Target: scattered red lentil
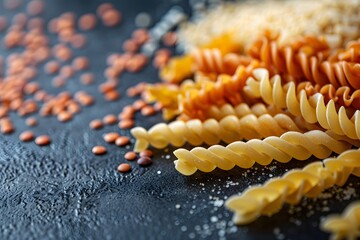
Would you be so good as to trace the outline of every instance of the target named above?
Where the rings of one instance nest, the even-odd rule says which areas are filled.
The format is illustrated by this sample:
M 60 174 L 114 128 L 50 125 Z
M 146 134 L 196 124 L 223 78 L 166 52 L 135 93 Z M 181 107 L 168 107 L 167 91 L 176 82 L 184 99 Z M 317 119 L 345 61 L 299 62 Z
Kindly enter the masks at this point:
M 71 120 L 72 118 L 72 114 L 66 111 L 61 111 L 57 116 L 58 121 L 62 122 L 66 122 Z
M 147 149 L 143 151 L 140 153 L 141 158 L 142 157 L 144 157 L 144 156 L 148 157 L 152 157 L 153 156 L 153 152 L 151 150 Z
M 87 40 L 85 36 L 81 34 L 75 34 L 73 35 L 72 35 L 70 40 L 72 47 L 77 48 L 81 48 L 85 46 L 87 42 Z
M 101 15 L 104 25 L 108 27 L 113 27 L 119 24 L 121 20 L 121 14 L 118 10 L 114 9 L 108 9 Z
M 66 66 L 61 67 L 60 71 L 60 75 L 64 78 L 66 79 L 71 78 L 74 74 L 74 68 L 73 70 L 72 66 L 68 65 L 64 65 Z
M 120 121 L 118 125 L 120 129 L 129 129 L 133 127 L 134 125 L 134 121 L 130 119 L 124 119 Z
M 19 139 L 24 142 L 32 141 L 34 139 L 34 135 L 32 131 L 25 131 L 23 132 L 19 135 Z
M 131 169 L 131 165 L 127 163 L 123 163 L 121 164 L 117 167 L 117 170 L 122 173 L 129 172 Z
M 103 122 L 104 124 L 108 125 L 112 125 L 116 123 L 117 123 L 117 117 L 113 114 L 109 114 L 105 116 L 104 115 Z
M 113 7 L 114 6 L 110 3 L 104 3 L 100 5 L 99 5 L 96 12 L 99 17 L 102 17 L 106 11 L 112 9 Z
M 145 106 L 141 109 L 141 114 L 144 116 L 150 116 L 155 114 L 156 112 L 154 108 L 155 107 L 153 107 L 149 105 Z
M 143 167 L 148 166 L 152 164 L 152 162 L 151 158 L 144 156 L 145 157 L 140 157 L 137 161 L 138 164 Z
M 93 14 L 85 14 L 81 16 L 78 23 L 80 29 L 84 31 L 92 30 L 96 25 L 97 20 L 95 15 Z
M 49 74 L 54 74 L 58 72 L 60 68 L 59 63 L 55 61 L 49 61 L 49 62 L 45 64 L 44 69 L 45 67 L 45 72 Z
M 121 136 L 117 138 L 115 142 L 116 145 L 119 146 L 124 146 L 130 143 L 130 141 L 129 137 L 123 136 Z
M 105 147 L 103 146 L 97 145 L 99 146 L 94 146 L 92 149 L 92 153 L 96 155 L 101 155 L 106 154 L 107 151 Z
M 12 122 L 9 118 L 2 118 L 4 119 L 0 119 L 0 131 L 4 134 L 9 134 L 13 132 L 15 130 Z
M 87 69 L 89 64 L 89 62 L 87 58 L 82 56 L 80 57 L 78 57 L 73 60 L 72 65 L 74 69 L 78 71 Z
M 81 83 L 85 85 L 89 85 L 93 83 L 94 81 L 94 75 L 91 73 L 83 73 L 80 77 L 80 79 Z
M 137 100 L 132 104 L 132 105 L 134 109 L 138 111 L 139 110 L 146 106 L 147 105 L 145 101 L 141 99 Z
M 105 141 L 109 143 L 115 143 L 115 141 L 121 136 L 117 133 L 115 132 L 112 132 L 104 134 L 103 138 L 104 140 Z
M 96 119 L 92 120 L 89 124 L 89 126 L 90 128 L 95 130 L 96 129 L 101 129 L 103 126 L 103 124 L 101 120 Z
M 129 39 L 124 42 L 122 47 L 125 52 L 129 52 L 133 53 L 137 51 L 138 51 L 139 47 L 139 45 L 136 40 L 130 39 Z
M 130 151 L 126 153 L 125 152 L 124 158 L 129 161 L 132 161 L 136 159 L 137 155 L 135 152 Z
M 177 40 L 177 36 L 175 32 L 170 32 L 166 33 L 163 37 L 163 39 L 162 39 L 165 46 L 169 46 L 170 47 L 175 45 Z
M 29 2 L 26 9 L 29 15 L 33 16 L 38 15 L 42 13 L 44 9 L 44 4 L 42 0 L 33 0 Z
M 42 146 L 49 145 L 51 142 L 51 140 L 49 136 L 45 135 L 41 135 L 35 138 L 35 143 L 40 146 Z
M 104 95 L 105 100 L 110 101 L 114 101 L 119 99 L 120 95 L 118 91 L 116 90 L 111 90 L 107 92 Z
M 138 29 L 134 31 L 133 30 L 132 37 L 137 43 L 141 45 L 145 43 L 150 37 L 148 31 L 145 29 Z

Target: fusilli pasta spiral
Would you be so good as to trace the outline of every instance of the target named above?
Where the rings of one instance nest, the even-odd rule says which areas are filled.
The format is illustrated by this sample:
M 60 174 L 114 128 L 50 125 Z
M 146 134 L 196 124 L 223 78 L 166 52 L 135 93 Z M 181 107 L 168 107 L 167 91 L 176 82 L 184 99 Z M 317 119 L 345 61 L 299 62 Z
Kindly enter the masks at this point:
M 357 201 L 350 204 L 341 215 L 331 215 L 327 217 L 323 223 L 322 221 L 321 228 L 325 231 L 332 233 L 332 239 L 350 239 L 354 240 L 360 238 L 360 201 Z
M 271 215 L 279 211 L 284 203 L 297 204 L 303 196 L 312 197 L 316 197 L 323 191 L 335 185 L 342 186 L 351 174 L 360 177 L 360 149 L 356 150 L 348 150 L 339 155 L 337 158 L 329 158 L 323 161 L 311 163 L 302 169 L 297 169 L 289 171 L 280 178 L 273 178 L 267 181 L 264 185 L 260 186 L 251 187 L 238 196 L 231 196 L 226 202 L 226 207 L 235 212 L 233 221 L 238 224 L 245 224 L 249 223 L 262 215 Z
M 217 167 L 224 170 L 229 170 L 236 165 L 242 168 L 250 168 L 256 163 L 263 165 L 268 165 L 274 160 L 284 163 L 288 162 L 293 158 L 300 160 L 305 160 L 313 155 L 319 159 L 323 159 L 330 156 L 332 152 L 340 153 L 352 147 L 352 145 L 360 145 L 357 141 L 351 140 L 346 137 L 337 135 L 332 133 L 327 133 L 317 130 L 313 130 L 303 134 L 298 132 L 287 132 L 279 137 L 272 136 L 268 137 L 263 140 L 253 139 L 246 142 L 238 141 L 232 143 L 227 146 L 214 145 L 207 149 L 201 147 L 197 147 L 189 151 L 185 149 L 179 149 L 174 151 L 174 155 L 179 159 L 175 161 L 175 168 L 181 173 L 185 175 L 190 175 L 194 173 L 198 170 L 205 172 L 213 171 Z
M 219 74 L 223 73 L 231 75 L 235 73 L 237 67 L 240 65 L 246 66 L 250 64 L 251 58 L 247 56 L 243 56 L 233 53 L 228 53 L 223 56 L 220 50 L 215 48 L 216 49 L 196 49 L 191 52 L 193 59 L 194 70 L 206 73 L 214 73 Z
M 230 75 L 224 74 L 219 75 L 218 80 L 214 83 L 209 83 L 205 85 L 200 90 L 196 91 L 192 91 L 179 101 L 180 106 L 179 107 L 180 111 L 186 118 L 191 119 L 196 118 L 204 120 L 204 111 L 213 105 L 222 105 L 226 103 L 229 103 L 233 105 L 236 105 L 244 101 L 241 92 L 242 89 L 245 85 L 246 79 L 250 76 L 253 69 L 260 66 L 258 62 L 254 62 L 245 68 L 244 66 L 240 65 L 237 69 L 234 75 Z
M 360 63 L 352 61 L 358 61 L 359 50 L 356 43 L 349 44 L 347 49 L 337 51 L 337 53 L 329 57 L 329 47 L 324 39 L 312 37 L 305 37 L 289 45 L 281 47 L 274 41 L 265 36 L 253 43 L 248 52 L 249 55 L 265 64 L 266 68 L 271 71 L 272 75 L 277 73 L 283 75 L 285 79 L 298 82 L 306 80 L 318 85 L 322 86 L 330 83 L 336 88 L 343 86 L 351 87 L 354 90 L 360 89 L 360 84 L 358 80 L 360 75 Z
M 353 91 L 350 87 L 346 86 L 344 86 L 336 88 L 331 84 L 327 84 L 323 86 L 317 85 L 319 84 L 313 85 L 312 83 L 308 82 L 302 82 L 297 85 L 298 91 L 299 92 L 303 89 L 305 90 L 308 96 L 309 97 L 315 94 L 316 93 L 320 93 L 324 96 L 324 100 L 327 102 L 331 100 L 332 100 L 336 103 L 342 106 L 348 107 L 352 107 L 356 109 L 360 109 L 360 89 Z
M 277 75 L 270 80 L 268 71 L 264 69 L 255 69 L 253 74 L 257 80 L 250 78 L 248 79 L 246 88 L 244 86 L 244 91 L 249 95 L 253 97 L 260 97 L 268 104 L 273 104 L 281 108 L 287 108 L 288 111 L 295 116 L 302 116 L 308 123 L 318 123 L 322 127 L 333 131 L 339 135 L 345 135 L 353 139 L 360 139 L 360 114 L 358 110 L 349 118 L 346 109 L 342 106 L 337 111 L 334 101 L 331 100 L 325 105 L 324 97 L 320 94 L 316 94 L 309 98 L 307 96 L 305 90 L 301 90 L 298 98 L 296 91 L 295 83 L 291 82 L 282 87 L 280 77 Z
M 231 104 L 225 104 L 219 107 L 217 106 L 212 106 L 206 111 L 205 116 L 208 118 L 213 118 L 217 120 L 219 120 L 229 115 L 233 115 L 238 117 L 242 117 L 249 114 L 253 114 L 257 116 L 260 116 L 267 113 L 268 114 L 272 115 L 272 116 L 278 113 L 282 113 L 284 111 L 282 110 L 277 108 L 273 105 L 265 105 L 262 103 L 257 103 L 251 106 L 245 103 L 241 103 L 233 107 Z
M 192 145 L 197 146 L 205 143 L 209 145 L 217 144 L 221 141 L 228 143 L 244 139 L 262 138 L 273 135 L 279 136 L 287 131 L 302 131 L 290 117 L 284 114 L 277 114 L 274 116 L 267 114 L 262 115 L 258 117 L 253 114 L 250 114 L 240 118 L 230 115 L 218 121 L 214 119 L 209 119 L 203 122 L 197 119 L 185 122 L 180 120 L 172 122 L 168 124 L 162 123 L 157 124 L 149 129 L 148 131 L 141 127 L 132 128 L 131 133 L 136 139 L 134 150 L 139 151 L 145 150 L 150 144 L 156 148 L 163 148 L 170 144 L 177 147 L 181 146 L 188 142 Z

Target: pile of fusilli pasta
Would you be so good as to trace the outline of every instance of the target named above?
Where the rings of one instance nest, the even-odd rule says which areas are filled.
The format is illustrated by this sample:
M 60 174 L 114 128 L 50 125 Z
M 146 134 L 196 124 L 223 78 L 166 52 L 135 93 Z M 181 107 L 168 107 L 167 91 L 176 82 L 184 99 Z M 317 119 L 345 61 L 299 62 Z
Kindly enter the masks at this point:
M 235 41 L 228 33 L 218 36 L 203 46 L 195 49 L 183 56 L 175 58 L 162 70 L 161 75 L 166 83 L 149 84 L 144 95 L 147 101 L 162 104 L 165 121 L 177 117 L 177 119 L 168 123 L 159 123 L 147 130 L 141 127 L 132 128 L 131 132 L 136 139 L 135 151 L 142 151 L 149 147 L 164 148 L 170 144 L 179 148 L 187 143 L 196 147 L 190 150 L 180 148 L 174 152 L 176 157 L 175 168 L 184 175 L 190 175 L 198 171 L 209 172 L 217 168 L 229 170 L 235 166 L 250 168 L 255 164 L 268 165 L 274 160 L 285 163 L 293 159 L 305 160 L 312 156 L 323 160 L 309 164 L 302 169 L 291 170 L 281 177 L 271 179 L 261 186 L 251 187 L 238 196 L 227 199 L 226 206 L 234 212 L 234 221 L 239 224 L 247 224 L 262 215 L 271 215 L 279 211 L 284 203 L 297 204 L 303 196 L 316 197 L 323 191 L 335 185 L 344 185 L 350 175 L 360 176 L 360 148 L 360 135 L 360 40 L 354 38 L 360 36 L 360 32 L 346 34 L 347 26 L 329 20 L 326 24 L 339 26 L 338 32 L 330 32 L 334 35 L 330 39 L 327 32 L 320 29 L 309 32 L 317 35 L 305 35 L 305 31 L 294 32 L 278 32 L 276 27 L 266 29 L 260 33 L 259 29 L 254 30 L 254 34 L 261 33 L 251 42 Z M 345 220 L 328 220 L 323 227 L 340 236 L 359 236 L 359 224 L 346 227 L 339 226 L 350 219 L 359 219 L 359 214 L 353 216 L 349 213 Z M 343 12 L 351 13 L 348 24 L 358 27 L 355 15 L 347 8 L 351 6 L 360 6 L 356 0 L 346 4 L 339 1 L 321 1 L 321 3 L 313 3 L 318 6 L 332 6 L 334 17 Z M 342 40 L 339 46 L 331 43 L 335 36 Z M 201 147 L 202 144 L 213 145 L 208 148 Z M 218 145 L 221 141 L 229 145 L 225 146 Z M 330 157 L 334 152 L 338 157 Z M 284 5 L 292 6 L 293 2 Z M 297 10 L 298 17 L 302 14 Z M 184 80 L 190 76 L 194 78 Z M 335 12 L 338 7 L 341 11 Z M 251 5 L 249 11 L 255 6 Z

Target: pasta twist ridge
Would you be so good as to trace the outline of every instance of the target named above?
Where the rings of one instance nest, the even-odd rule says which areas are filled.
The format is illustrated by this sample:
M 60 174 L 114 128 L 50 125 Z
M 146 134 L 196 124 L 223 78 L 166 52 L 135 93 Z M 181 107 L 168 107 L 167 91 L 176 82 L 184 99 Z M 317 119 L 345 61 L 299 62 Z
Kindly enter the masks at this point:
M 293 158 L 300 160 L 306 160 L 312 155 L 320 159 L 328 158 L 332 152 L 340 153 L 351 148 L 354 145 L 359 145 L 358 141 L 355 141 L 343 136 L 339 136 L 330 132 L 325 133 L 324 131 L 314 130 L 303 134 L 298 132 L 287 132 L 279 137 L 272 136 L 268 137 L 263 140 L 253 139 L 246 142 L 238 141 L 232 143 L 226 146 L 215 145 L 208 148 L 196 147 L 190 151 L 185 149 L 179 149 L 174 151 L 174 155 L 178 158 L 175 162 L 175 168 L 181 173 L 185 175 L 190 175 L 194 173 L 198 170 L 205 172 L 209 172 L 213 170 L 217 167 L 224 170 L 229 170 L 235 166 L 243 168 L 250 168 L 256 163 L 263 165 L 268 165 L 274 160 L 284 163 L 288 162 Z
M 246 224 L 251 222 L 262 215 L 266 215 L 270 216 L 280 210 L 284 203 L 297 204 L 303 196 L 312 197 L 316 197 L 323 191 L 335 185 L 341 186 L 345 184 L 348 178 L 352 174 L 360 178 L 360 149 L 355 150 L 348 150 L 339 155 L 337 158 L 329 158 L 323 161 L 319 161 L 309 164 L 302 169 L 297 169 L 289 171 L 281 177 L 271 179 L 261 186 L 252 187 L 246 190 L 240 195 L 230 197 L 226 202 L 226 207 L 235 212 L 233 221 L 238 224 Z
M 344 212 L 340 215 L 330 215 L 322 222 L 321 227 L 324 231 L 331 232 L 332 234 L 332 239 L 358 239 L 360 236 L 360 201 L 356 201 L 347 206 Z
M 342 105 L 338 111 L 333 100 L 331 100 L 325 105 L 324 96 L 318 93 L 308 98 L 305 90 L 301 90 L 297 97 L 295 84 L 290 82 L 283 86 L 281 84 L 281 78 L 276 74 L 270 81 L 269 76 L 269 72 L 265 69 L 257 69 L 252 72 L 255 78 L 249 78 L 247 81 L 247 86 L 244 87 L 244 92 L 252 97 L 260 97 L 268 104 L 273 104 L 281 108 L 286 109 L 295 116 L 302 116 L 308 123 L 318 123 L 322 128 L 334 131 L 337 135 L 345 135 L 353 139 L 360 139 L 360 114 L 358 109 L 349 119 L 346 109 Z
M 215 105 L 222 105 L 228 103 L 235 105 L 245 101 L 242 95 L 242 90 L 246 83 L 247 78 L 251 75 L 253 69 L 257 68 L 262 66 L 260 62 L 256 61 L 252 61 L 248 66 L 239 65 L 233 75 L 224 74 L 220 74 L 215 83 L 211 82 L 203 85 L 200 89 L 192 91 L 185 95 L 185 97 L 181 96 L 179 100 L 179 109 L 182 114 L 184 119 L 190 119 L 197 118 L 205 121 L 204 113 L 210 106 Z
M 218 121 L 214 119 L 209 119 L 203 122 L 198 119 L 190 120 L 186 122 L 180 120 L 174 121 L 168 124 L 162 123 L 156 124 L 147 131 L 144 128 L 136 127 L 131 130 L 132 135 L 136 138 L 134 151 L 140 151 L 144 150 L 150 145 L 156 148 L 164 148 L 170 144 L 177 147 L 183 146 L 187 141 L 192 145 L 197 146 L 205 143 L 209 145 L 217 144 L 221 141 L 228 143 L 244 139 L 262 138 L 274 135 L 279 136 L 287 131 L 302 131 L 288 115 L 282 114 L 277 114 L 274 116 L 267 114 L 262 115 L 258 117 L 252 113 L 241 118 L 231 115 L 228 116 Z
M 199 71 L 205 73 L 212 73 L 219 74 L 223 73 L 231 75 L 235 73 L 236 68 L 240 65 L 247 66 L 251 63 L 251 58 L 246 56 L 242 56 L 234 53 L 228 53 L 223 56 L 219 49 L 216 48 L 212 49 L 196 49 L 191 52 L 191 55 L 193 58 L 194 71 Z
M 325 60 L 329 53 L 329 47 L 325 39 L 308 36 L 298 39 L 290 44 L 280 46 L 276 39 L 273 39 L 265 35 L 254 42 L 250 47 L 246 53 L 252 57 L 264 63 L 267 69 L 268 69 L 275 74 L 286 74 L 294 81 L 299 81 L 305 77 L 310 81 L 314 81 L 325 84 L 326 80 L 318 71 L 318 63 Z
M 233 115 L 239 117 L 239 118 L 250 114 L 253 114 L 259 117 L 260 116 L 264 114 L 269 114 L 273 116 L 279 113 L 283 113 L 283 110 L 275 107 L 274 105 L 266 105 L 262 103 L 257 103 L 251 106 L 246 103 L 241 103 L 235 106 L 227 103 L 221 106 L 212 106 L 206 111 L 205 116 L 208 118 L 213 118 L 217 120 L 219 120 L 229 115 Z
M 299 83 L 305 79 L 313 83 L 322 86 L 330 83 L 336 88 L 343 86 L 347 86 L 354 90 L 360 89 L 360 82 L 358 81 L 360 74 L 359 51 L 356 47 L 356 43 L 348 45 L 347 49 L 339 49 L 336 54 L 329 56 L 330 49 L 325 39 L 308 36 L 294 42 L 293 44 L 284 46 L 278 46 L 277 40 L 272 40 L 265 36 L 259 40 L 255 41 L 248 51 L 249 55 L 265 64 L 266 68 L 271 71 L 271 75 L 278 74 L 283 75 L 285 79 Z
M 297 85 L 298 90 L 296 91 L 300 92 L 302 88 L 306 91 L 308 98 L 316 93 L 319 93 L 323 95 L 326 102 L 332 100 L 336 103 L 342 106 L 348 107 L 352 107 L 356 109 L 360 109 L 360 89 L 356 90 L 355 91 L 351 88 L 347 86 L 342 86 L 337 88 L 333 85 L 331 84 L 327 84 L 323 86 L 316 84 L 315 85 L 310 82 L 302 82 Z

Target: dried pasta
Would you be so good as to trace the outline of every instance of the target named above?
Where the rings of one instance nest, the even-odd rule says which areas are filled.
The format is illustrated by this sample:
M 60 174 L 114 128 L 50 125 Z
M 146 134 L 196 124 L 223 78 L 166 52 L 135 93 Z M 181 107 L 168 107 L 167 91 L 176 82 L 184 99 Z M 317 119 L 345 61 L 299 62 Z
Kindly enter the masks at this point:
M 224 73 L 230 75 L 235 73 L 236 69 L 239 65 L 248 66 L 251 62 L 251 58 L 247 56 L 243 56 L 233 53 L 229 53 L 223 56 L 220 50 L 215 48 L 216 49 L 196 49 L 191 52 L 191 56 L 193 57 L 193 65 L 194 71 L 199 71 L 205 73 L 214 73 L 219 74 Z
M 360 149 L 355 150 L 348 150 L 339 155 L 337 158 L 329 158 L 323 161 L 312 162 L 302 169 L 291 170 L 286 173 L 280 178 L 273 178 L 267 181 L 264 185 L 260 186 L 251 187 L 244 191 L 241 195 L 230 197 L 226 202 L 226 207 L 234 212 L 233 221 L 238 224 L 246 224 L 251 222 L 262 215 L 270 216 L 279 211 L 284 203 L 297 204 L 303 196 L 312 197 L 316 197 L 323 191 L 335 185 L 341 186 L 345 184 L 348 178 L 352 174 L 360 178 Z
M 240 118 L 233 115 L 230 115 L 218 121 L 214 119 L 209 119 L 203 122 L 197 119 L 185 122 L 180 120 L 172 122 L 168 124 L 162 123 L 157 124 L 149 129 L 148 131 L 141 127 L 132 128 L 131 133 L 136 139 L 134 150 L 138 152 L 144 150 L 150 145 L 156 148 L 164 148 L 170 144 L 177 147 L 183 146 L 187 142 L 194 146 L 197 146 L 205 143 L 209 145 L 217 144 L 221 141 L 228 143 L 244 139 L 262 138 L 274 135 L 279 136 L 287 131 L 302 131 L 289 116 L 280 113 L 273 116 L 265 114 L 258 117 L 254 114 L 250 114 Z
M 232 105 L 236 105 L 244 101 L 241 91 L 245 84 L 246 79 L 250 76 L 253 69 L 261 65 L 257 62 L 253 62 L 249 66 L 245 67 L 241 65 L 238 67 L 234 75 L 230 76 L 231 75 L 223 74 L 219 75 L 218 80 L 214 83 L 210 83 L 204 87 L 197 91 L 193 91 L 188 94 L 183 98 L 179 99 L 179 109 L 182 114 L 184 119 L 191 119 L 196 118 L 204 120 L 204 111 L 213 105 L 222 105 L 226 103 L 231 103 Z
M 217 120 L 219 120 L 227 116 L 232 115 L 239 117 L 242 117 L 249 114 L 253 114 L 259 117 L 260 116 L 264 114 L 269 114 L 273 116 L 274 115 L 278 113 L 283 113 L 283 110 L 275 107 L 274 105 L 265 105 L 262 103 L 257 103 L 251 106 L 246 103 L 241 103 L 235 106 L 234 106 L 230 104 L 225 104 L 221 106 L 211 106 L 206 110 L 205 115 L 206 118 L 213 118 Z
M 354 91 L 350 87 L 346 86 L 342 86 L 337 88 L 333 85 L 331 84 L 327 84 L 323 86 L 317 85 L 319 84 L 313 85 L 312 83 L 308 82 L 302 82 L 298 84 L 297 89 L 298 93 L 301 89 L 304 89 L 309 97 L 315 94 L 316 93 L 321 93 L 324 97 L 324 98 L 327 103 L 330 99 L 342 106 L 348 107 L 352 107 L 356 109 L 360 109 L 360 89 Z
M 326 80 L 324 78 L 319 72 L 317 65 L 329 55 L 329 47 L 326 40 L 321 38 L 311 37 L 310 36 L 301 38 L 294 42 L 281 47 L 277 42 L 277 41 L 270 38 L 266 35 L 253 43 L 246 53 L 253 58 L 263 62 L 268 70 L 275 74 L 287 74 L 286 76 L 292 80 L 297 82 L 301 81 L 304 77 L 310 81 L 314 81 L 325 84 Z
M 326 217 L 325 221 L 322 222 L 321 227 L 323 230 L 332 233 L 331 239 L 349 239 L 354 240 L 360 238 L 360 201 L 357 201 L 350 204 L 341 215 L 331 215 Z
M 325 106 L 324 96 L 320 94 L 316 94 L 309 98 L 307 96 L 305 90 L 301 90 L 298 98 L 296 91 L 295 83 L 290 82 L 284 86 L 281 85 L 281 78 L 277 75 L 270 80 L 268 71 L 264 69 L 258 69 L 253 72 L 253 74 L 257 80 L 250 78 L 248 79 L 246 88 L 244 86 L 244 91 L 249 95 L 253 97 L 260 97 L 268 104 L 273 104 L 281 108 L 286 108 L 289 112 L 295 116 L 302 116 L 308 123 L 319 123 L 319 125 L 325 129 L 331 130 L 340 135 L 345 135 L 353 139 L 360 139 L 360 114 L 358 110 L 349 118 L 346 109 L 342 105 L 337 111 L 334 101 L 330 100 Z
M 332 152 L 340 153 L 351 148 L 354 145 L 360 146 L 358 141 L 351 140 L 346 137 L 337 135 L 330 132 L 325 133 L 324 131 L 315 130 L 304 133 L 294 132 L 289 131 L 278 137 L 272 136 L 268 137 L 263 140 L 253 139 L 246 142 L 238 141 L 232 143 L 226 146 L 215 145 L 208 148 L 196 147 L 190 151 L 185 149 L 179 149 L 174 151 L 174 155 L 178 158 L 175 162 L 175 168 L 181 173 L 185 175 L 190 175 L 194 173 L 198 170 L 205 172 L 213 171 L 217 167 L 224 170 L 230 170 L 236 165 L 242 168 L 250 168 L 256 163 L 263 165 L 268 165 L 274 160 L 284 163 L 288 162 L 293 158 L 300 160 L 306 160 L 312 155 L 320 159 L 328 158 Z

